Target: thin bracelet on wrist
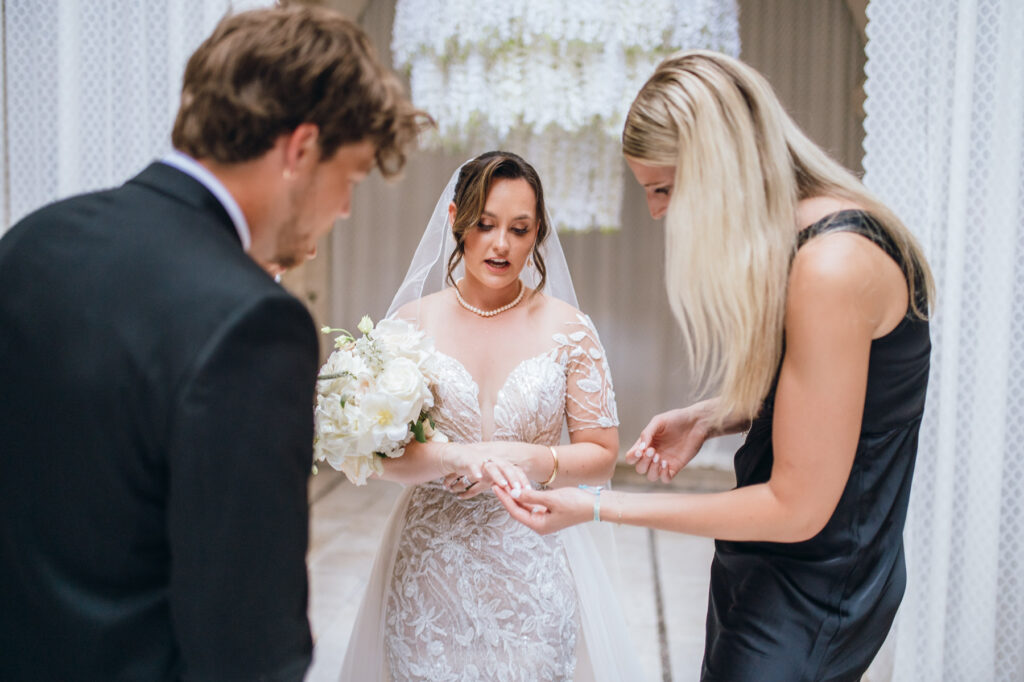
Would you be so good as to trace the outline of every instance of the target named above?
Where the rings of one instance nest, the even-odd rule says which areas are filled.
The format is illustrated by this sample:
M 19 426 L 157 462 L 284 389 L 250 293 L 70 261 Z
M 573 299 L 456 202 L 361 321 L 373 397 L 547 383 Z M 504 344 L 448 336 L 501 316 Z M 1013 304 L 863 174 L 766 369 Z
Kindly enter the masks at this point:
M 600 496 L 601 492 L 604 488 L 604 486 L 592 486 L 584 484 L 579 484 L 578 488 L 594 494 L 593 520 L 596 522 L 601 522 L 600 513 Z
M 546 487 L 551 485 L 556 479 L 558 471 L 558 456 L 554 446 L 548 446 L 553 459 L 553 467 L 552 472 L 548 479 L 540 484 L 541 485 Z

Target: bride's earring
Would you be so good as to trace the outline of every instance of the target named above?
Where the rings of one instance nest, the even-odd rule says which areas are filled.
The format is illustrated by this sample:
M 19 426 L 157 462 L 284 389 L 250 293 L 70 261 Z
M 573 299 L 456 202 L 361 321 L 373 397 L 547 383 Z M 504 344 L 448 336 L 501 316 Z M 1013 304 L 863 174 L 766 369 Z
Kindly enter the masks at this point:
M 532 268 L 534 265 L 532 255 L 528 257 L 527 262 L 526 264 L 528 268 Z

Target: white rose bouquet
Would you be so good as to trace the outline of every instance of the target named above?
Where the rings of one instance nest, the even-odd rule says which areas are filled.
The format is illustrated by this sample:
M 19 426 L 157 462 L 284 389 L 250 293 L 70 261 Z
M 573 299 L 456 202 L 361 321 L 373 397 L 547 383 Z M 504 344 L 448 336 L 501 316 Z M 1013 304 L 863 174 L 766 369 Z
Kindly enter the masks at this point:
M 357 485 L 364 485 L 371 473 L 383 473 L 382 457 L 400 457 L 409 441 L 447 441 L 446 437 L 435 429 L 426 411 L 434 405 L 431 386 L 436 380 L 432 369 L 435 358 L 432 341 L 408 322 L 401 320 L 384 320 L 375 325 L 364 315 L 358 327 L 363 336 L 357 340 L 346 330 L 323 328 L 322 333 L 339 333 L 335 340 L 335 348 L 318 375 L 315 414 L 314 456 L 319 461 L 326 460 L 332 467 L 345 473 L 349 480 Z

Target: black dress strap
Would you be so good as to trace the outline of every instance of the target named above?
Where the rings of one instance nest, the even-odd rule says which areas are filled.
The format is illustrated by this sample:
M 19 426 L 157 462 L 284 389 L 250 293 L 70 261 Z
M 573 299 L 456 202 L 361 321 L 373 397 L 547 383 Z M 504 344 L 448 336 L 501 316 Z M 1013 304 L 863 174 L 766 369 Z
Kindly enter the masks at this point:
M 872 241 L 897 263 L 909 285 L 910 279 L 907 264 L 894 239 L 877 218 L 861 209 L 848 209 L 827 215 L 805 228 L 799 233 L 797 247 L 798 249 L 815 237 L 831 232 L 843 231 L 856 233 Z M 914 289 L 917 293 L 917 299 L 920 309 L 926 309 L 927 305 L 924 282 L 920 269 L 916 267 L 914 275 Z
M 798 248 L 814 237 L 830 232 L 841 231 L 853 232 L 869 239 L 881 248 L 905 270 L 902 257 L 893 239 L 877 219 L 865 211 L 858 209 L 848 209 L 827 215 L 805 228 L 799 233 Z

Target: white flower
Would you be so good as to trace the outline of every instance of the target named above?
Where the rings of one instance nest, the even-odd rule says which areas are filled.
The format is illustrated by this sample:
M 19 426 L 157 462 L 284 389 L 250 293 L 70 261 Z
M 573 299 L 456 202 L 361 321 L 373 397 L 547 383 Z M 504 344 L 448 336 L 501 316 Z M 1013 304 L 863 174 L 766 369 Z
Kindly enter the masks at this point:
M 400 319 L 387 319 L 380 321 L 370 336 L 376 341 L 389 353 L 395 356 L 408 358 L 422 367 L 427 360 L 433 356 L 434 349 L 432 340 L 410 323 Z
M 397 357 L 388 363 L 383 372 L 377 379 L 377 390 L 388 396 L 394 409 L 407 422 L 417 419 L 424 406 L 433 406 L 433 398 L 428 385 L 417 365 L 406 357 Z
M 347 478 L 356 485 L 364 485 L 371 474 L 375 474 L 379 475 L 383 473 L 383 464 L 379 457 L 374 454 L 363 456 L 351 456 L 344 459 L 337 468 L 346 474 Z
M 331 354 L 318 374 L 323 377 L 332 377 L 319 381 L 318 392 L 344 395 L 351 394 L 357 385 L 366 384 L 372 380 L 372 373 L 366 362 L 360 356 L 340 348 Z
M 370 475 L 383 473 L 382 457 L 399 457 L 413 437 L 412 425 L 419 423 L 424 411 L 433 405 L 432 374 L 426 368 L 432 366 L 434 355 L 432 341 L 408 322 L 397 320 L 382 321 L 375 329 L 369 317 L 365 315 L 358 326 L 364 336 L 356 341 L 347 337 L 330 356 L 321 371 L 317 387 L 315 413 L 316 435 L 314 450 L 316 459 L 325 460 L 359 486 L 364 484 Z M 448 438 L 436 431 L 429 431 L 426 423 L 423 437 L 444 443 Z
M 360 408 L 367 427 L 361 432 L 358 447 L 360 452 L 370 451 L 377 452 L 389 450 L 396 444 L 404 445 L 410 438 L 409 424 L 418 414 L 411 418 L 408 413 L 408 403 L 382 392 L 374 392 L 362 397 Z

